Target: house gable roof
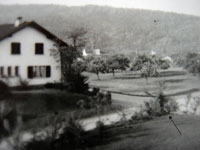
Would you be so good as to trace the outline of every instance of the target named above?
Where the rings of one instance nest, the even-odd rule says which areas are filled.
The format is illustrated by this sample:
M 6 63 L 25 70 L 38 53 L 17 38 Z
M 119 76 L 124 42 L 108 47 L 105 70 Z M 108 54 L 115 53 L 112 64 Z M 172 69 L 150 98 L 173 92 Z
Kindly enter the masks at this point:
M 68 44 L 64 42 L 64 41 L 60 39 L 56 36 L 38 24 L 36 22 L 32 21 L 30 22 L 25 22 L 21 24 L 17 27 L 14 26 L 14 24 L 8 24 L 0 25 L 0 41 L 1 41 L 6 38 L 9 37 L 13 36 L 11 35 L 29 26 L 34 28 L 46 35 L 46 37 L 57 42 L 61 45 L 64 46 L 68 46 Z

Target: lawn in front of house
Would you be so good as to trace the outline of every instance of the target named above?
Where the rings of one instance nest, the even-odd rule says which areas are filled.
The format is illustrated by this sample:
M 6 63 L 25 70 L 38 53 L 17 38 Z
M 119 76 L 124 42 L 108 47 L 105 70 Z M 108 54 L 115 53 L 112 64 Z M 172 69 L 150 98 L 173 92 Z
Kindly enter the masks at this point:
M 36 129 L 40 130 L 44 128 L 53 123 L 50 119 L 51 118 L 55 119 L 56 117 L 68 119 L 71 117 L 74 117 L 78 119 L 83 119 L 85 118 L 97 116 L 98 112 L 97 112 L 96 108 L 87 109 L 79 108 L 76 103 L 80 100 L 88 100 L 90 96 L 86 95 L 77 93 L 73 93 L 62 90 L 50 89 L 39 89 L 35 90 L 17 91 L 12 91 L 12 94 L 7 98 L 10 100 L 14 102 L 16 106 L 18 114 L 22 117 L 23 125 L 24 130 L 29 130 Z M 121 109 L 118 104 L 114 103 L 114 104 L 110 106 L 106 106 L 102 111 L 106 114 L 108 114 L 116 111 Z
M 31 130 L 36 128 L 41 129 L 45 126 L 48 126 L 48 118 L 51 117 L 56 114 L 61 115 L 69 116 L 70 112 L 74 112 L 79 110 L 79 109 L 76 104 L 81 99 L 86 99 L 89 97 L 88 96 L 81 94 L 75 93 L 71 93 L 66 91 L 51 89 L 52 90 L 44 89 L 37 89 L 37 90 L 15 91 L 12 90 L 10 96 L 5 99 L 12 101 L 15 105 L 19 116 L 21 116 L 23 123 L 23 128 L 28 130 L 31 129 Z
M 87 96 L 82 94 L 72 93 L 64 91 L 58 90 L 32 90 L 28 91 L 13 91 L 9 99 L 14 100 L 14 101 L 16 104 L 20 113 L 23 114 L 41 114 L 51 112 L 59 111 L 61 110 L 69 112 L 74 110 L 77 109 L 76 104 L 80 99 L 85 99 L 89 98 Z
M 169 116 L 165 116 L 148 121 L 140 123 L 132 124 L 127 125 L 129 126 L 122 126 L 110 128 L 106 133 L 111 135 L 103 140 L 107 142 L 105 144 L 90 149 L 93 150 L 190 150 L 188 149 L 195 150 L 199 150 L 200 144 L 200 132 L 199 128 L 200 124 L 200 117 L 196 116 L 182 115 L 173 115 L 173 119 L 176 124 L 181 132 L 181 136 L 173 124 L 169 119 Z

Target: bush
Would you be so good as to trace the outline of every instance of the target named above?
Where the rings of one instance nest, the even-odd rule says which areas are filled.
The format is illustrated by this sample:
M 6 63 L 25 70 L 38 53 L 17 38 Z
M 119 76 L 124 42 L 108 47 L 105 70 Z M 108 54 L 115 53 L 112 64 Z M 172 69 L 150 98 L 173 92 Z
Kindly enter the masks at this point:
M 145 109 L 147 110 L 145 110 L 149 116 L 161 116 L 161 108 L 159 103 L 157 102 L 159 101 L 150 100 L 149 102 L 145 102 Z
M 177 111 L 179 107 L 178 108 L 178 103 L 173 99 L 172 99 L 166 104 L 165 108 L 168 113 L 175 112 Z
M 89 89 L 87 94 L 90 96 L 94 96 L 97 95 L 97 94 L 100 90 L 100 88 L 93 87 L 95 88 L 91 88 Z
M 159 84 L 158 91 L 156 95 L 152 95 L 151 93 L 145 92 L 150 96 L 154 98 L 149 101 L 150 102 L 145 102 L 145 110 L 148 114 L 150 116 L 159 116 L 169 114 L 173 111 L 176 111 L 178 107 L 178 104 L 172 99 L 164 94 L 164 90 L 166 89 L 165 82 L 160 82 Z
M 61 143 L 67 147 L 71 149 L 74 149 L 82 147 L 86 147 L 87 142 L 85 141 L 87 141 L 87 137 L 86 133 L 83 129 L 82 127 L 77 120 L 75 120 L 72 116 L 69 120 L 68 125 L 64 130 L 64 132 L 60 137 Z
M 17 128 L 18 124 L 18 119 L 17 121 L 18 115 L 17 110 L 15 104 L 12 100 L 8 99 L 4 100 L 1 100 L 0 103 L 0 107 L 2 108 L 1 106 L 5 107 L 7 109 L 1 109 L 0 116 L 0 139 L 7 136 L 11 135 L 16 128 Z
M 148 115 L 152 117 L 155 116 L 160 116 L 170 114 L 171 112 L 175 112 L 178 108 L 178 104 L 172 99 L 167 99 L 169 100 L 165 103 L 164 104 L 161 108 L 161 106 L 160 102 L 155 100 L 150 100 L 149 102 L 145 102 L 145 107 L 144 111 L 147 112 Z
M 8 86 L 7 84 L 2 81 L 0 81 L 0 100 L 1 100 L 9 96 L 11 92 L 11 90 Z
M 11 89 L 2 81 L 0 81 L 0 140 L 3 137 L 8 136 L 13 133 L 13 132 L 17 126 L 17 118 L 18 116 L 16 106 L 14 101 L 10 99 Z
M 20 89 L 25 90 L 26 90 L 29 84 L 29 81 L 28 80 L 24 80 L 20 78 Z
M 140 111 L 135 113 L 131 118 L 132 120 L 137 121 L 144 120 L 148 120 L 152 119 L 152 115 L 151 117 L 147 112 L 145 108 L 145 110 L 143 109 Z
M 106 128 L 103 122 L 102 121 L 98 121 L 96 124 L 96 129 L 94 130 L 97 130 L 98 134 L 100 139 L 103 139 L 105 136 L 105 130 Z
M 111 94 L 108 90 L 107 92 L 97 92 L 95 96 L 91 96 L 87 99 L 82 99 L 77 102 L 77 106 L 80 108 L 82 108 L 87 109 L 96 108 L 97 104 L 99 106 L 110 106 L 112 103 L 111 98 L 112 100 L 111 95 Z
M 78 120 L 71 116 L 66 125 L 63 132 L 56 138 L 56 136 L 51 135 L 47 138 L 46 139 L 38 140 L 36 138 L 30 142 L 26 144 L 23 150 L 31 150 L 35 149 L 40 150 L 66 150 L 66 148 L 71 150 L 74 149 L 81 149 L 96 146 L 96 145 L 101 143 L 102 142 L 102 138 L 105 132 L 104 131 L 105 127 L 101 124 L 95 129 L 91 131 L 84 131 Z
M 54 143 L 49 140 L 45 139 L 46 140 L 40 140 L 40 141 L 33 139 L 35 140 L 33 140 L 25 145 L 25 146 L 20 149 L 25 150 L 54 150 L 54 146 L 52 144 Z
M 161 70 L 162 69 L 166 69 L 170 68 L 170 64 L 166 61 L 163 61 L 160 65 Z
M 69 90 L 72 92 L 82 93 L 86 93 L 88 91 L 89 87 L 88 83 L 87 80 L 88 82 L 88 77 L 78 73 L 79 74 L 73 74 L 71 77 L 70 81 L 68 81 L 69 83 Z
M 200 54 L 194 53 L 188 53 L 186 57 L 185 66 L 186 69 L 191 73 L 195 74 L 199 74 L 200 72 Z
M 78 122 L 77 120 L 76 120 L 72 117 L 70 117 L 68 121 L 64 123 L 62 117 L 63 116 L 58 116 L 58 114 L 54 114 L 56 115 L 50 116 L 50 119 L 52 120 L 48 120 L 50 126 L 51 125 L 52 126 L 52 130 L 48 131 L 44 131 L 48 134 L 47 135 L 46 137 L 41 139 L 36 136 L 35 136 L 33 140 L 28 143 L 24 146 L 23 150 L 65 150 L 66 148 L 69 149 L 75 149 L 80 147 L 84 145 L 84 138 L 86 138 L 85 133 L 85 132 Z M 59 131 L 62 127 L 63 128 L 61 124 L 65 125 L 65 128 L 64 128 L 62 133 L 59 133 Z
M 58 89 L 62 90 L 70 88 L 69 87 L 69 85 L 62 83 L 47 83 L 43 86 L 48 89 Z

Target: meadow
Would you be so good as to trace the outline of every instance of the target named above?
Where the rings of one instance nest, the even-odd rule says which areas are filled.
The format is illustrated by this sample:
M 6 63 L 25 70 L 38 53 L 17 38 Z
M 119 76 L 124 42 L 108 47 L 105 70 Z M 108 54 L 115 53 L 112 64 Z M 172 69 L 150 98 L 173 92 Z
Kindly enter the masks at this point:
M 181 68 L 170 68 L 167 70 L 159 70 L 160 76 L 161 77 L 152 77 L 148 78 L 148 83 L 146 83 L 146 79 L 145 78 L 141 78 L 139 72 L 130 71 L 124 72 L 119 72 L 114 76 L 111 75 L 113 74 L 101 74 L 100 76 L 100 80 L 97 80 L 96 76 L 93 74 L 88 74 L 89 76 L 89 82 L 90 86 L 99 87 L 104 90 L 113 91 L 113 93 L 116 92 L 134 95 L 145 96 L 145 91 L 152 92 L 156 92 L 156 91 L 159 87 L 159 82 L 165 82 L 166 84 L 165 94 L 170 95 L 180 95 L 198 91 L 200 87 L 199 86 L 200 81 L 198 76 L 194 76 L 190 74 L 185 70 Z

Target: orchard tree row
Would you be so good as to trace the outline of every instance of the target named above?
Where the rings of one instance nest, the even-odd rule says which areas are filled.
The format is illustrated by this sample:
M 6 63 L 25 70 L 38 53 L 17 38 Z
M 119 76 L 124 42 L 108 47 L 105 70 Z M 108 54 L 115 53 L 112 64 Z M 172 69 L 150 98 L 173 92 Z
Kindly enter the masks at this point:
M 86 69 L 86 71 L 91 72 L 96 74 L 98 78 L 98 80 L 100 80 L 99 73 L 111 73 L 111 71 L 114 77 L 115 75 L 115 71 L 118 70 L 123 71 L 130 67 L 130 61 L 128 57 L 123 54 L 112 54 L 110 55 L 94 56 L 90 56 L 83 59 Z
M 114 77 L 116 71 L 120 71 L 122 72 L 126 70 L 139 71 L 141 75 L 141 77 L 146 77 L 144 78 L 148 79 L 148 77 L 158 77 L 159 75 L 158 71 L 156 71 L 160 68 L 163 69 L 167 69 L 170 67 L 170 63 L 161 59 L 161 58 L 155 56 L 145 55 L 139 55 L 135 57 L 136 58 L 132 60 L 127 56 L 123 54 L 112 54 L 108 55 L 102 55 L 98 56 L 92 55 L 75 62 L 74 65 L 75 68 L 78 68 L 79 72 L 87 71 L 88 72 L 94 73 L 98 76 L 97 77 L 99 81 L 100 79 L 99 73 L 112 73 Z

